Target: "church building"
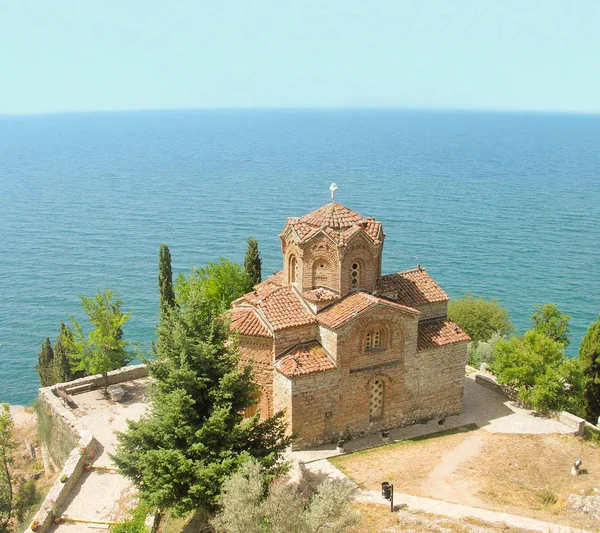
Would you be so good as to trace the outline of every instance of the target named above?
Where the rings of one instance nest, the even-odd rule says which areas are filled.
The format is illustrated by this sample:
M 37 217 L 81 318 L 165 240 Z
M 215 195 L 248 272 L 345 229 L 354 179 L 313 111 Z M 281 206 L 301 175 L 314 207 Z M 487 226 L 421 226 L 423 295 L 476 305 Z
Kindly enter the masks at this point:
M 284 409 L 289 429 L 299 435 L 293 448 L 300 449 L 338 440 L 343 435 L 359 436 L 460 413 L 462 406 L 468 336 L 447 317 L 447 295 L 422 267 L 386 275 L 380 273 L 385 235 L 380 221 L 362 216 L 339 204 L 335 201 L 299 218 L 288 218 L 280 235 L 284 269 L 255 286 L 255 290 L 234 301 L 231 313 L 231 327 L 238 332 L 242 358 L 254 361 L 254 377 L 260 388 L 259 403 L 246 414 L 250 415 L 258 410 L 265 417 Z

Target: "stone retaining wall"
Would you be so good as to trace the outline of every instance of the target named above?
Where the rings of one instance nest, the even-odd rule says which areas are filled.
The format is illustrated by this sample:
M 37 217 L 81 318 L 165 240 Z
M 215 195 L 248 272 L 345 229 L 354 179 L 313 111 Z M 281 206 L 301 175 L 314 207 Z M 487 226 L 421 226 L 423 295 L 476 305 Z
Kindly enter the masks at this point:
M 51 442 L 47 443 L 47 452 L 52 463 L 61 465 L 62 469 L 38 511 L 31 521 L 38 523 L 37 533 L 45 533 L 50 529 L 54 516 L 54 509 L 60 514 L 62 506 L 65 502 L 70 492 L 78 482 L 87 461 L 82 456 L 82 449 L 85 448 L 95 456 L 99 450 L 99 444 L 90 431 L 85 428 L 71 411 L 54 392 L 58 388 L 71 387 L 79 385 L 90 384 L 95 387 L 104 385 L 104 381 L 101 375 L 95 375 L 68 382 L 38 389 L 38 409 L 43 409 L 50 418 L 51 430 L 50 438 Z M 135 365 L 110 372 L 108 376 L 109 385 L 146 377 L 149 374 L 145 365 Z M 67 445 L 73 447 L 65 460 L 56 450 L 60 449 L 56 441 L 58 439 L 66 439 Z M 29 526 L 24 533 L 33 533 Z M 60 480 L 66 476 L 66 483 Z M 57 454 L 52 458 L 52 452 Z

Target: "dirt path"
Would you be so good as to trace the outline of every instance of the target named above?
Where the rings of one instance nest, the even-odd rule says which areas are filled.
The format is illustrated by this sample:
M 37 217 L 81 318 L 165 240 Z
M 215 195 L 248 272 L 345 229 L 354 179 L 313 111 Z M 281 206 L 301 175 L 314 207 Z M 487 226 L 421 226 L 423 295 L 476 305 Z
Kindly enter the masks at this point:
M 468 437 L 461 443 L 454 448 L 444 453 L 439 463 L 421 485 L 423 492 L 433 498 L 458 503 L 479 506 L 484 504 L 474 495 L 472 483 L 465 478 L 455 474 L 465 462 L 478 455 L 485 443 L 485 435 L 480 431 Z

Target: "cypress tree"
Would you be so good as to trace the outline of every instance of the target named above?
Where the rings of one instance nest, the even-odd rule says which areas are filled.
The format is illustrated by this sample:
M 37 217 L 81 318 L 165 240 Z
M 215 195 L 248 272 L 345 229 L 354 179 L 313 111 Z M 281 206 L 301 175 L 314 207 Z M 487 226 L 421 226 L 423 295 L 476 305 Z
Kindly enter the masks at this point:
M 70 381 L 75 378 L 71 368 L 69 354 L 69 346 L 73 339 L 73 335 L 70 329 L 61 320 L 60 327 L 60 331 L 57 337 L 54 349 L 54 383 L 62 383 Z
M 38 362 L 34 367 L 39 375 L 41 386 L 45 387 L 53 384 L 54 372 L 53 367 L 54 359 L 54 355 L 50 340 L 47 336 L 41 346 L 41 349 L 38 355 Z
M 262 277 L 261 270 L 262 264 L 258 247 L 258 241 L 251 236 L 248 239 L 248 246 L 244 263 L 244 269 L 249 279 L 249 283 L 251 283 L 251 288 L 258 284 L 262 281 Z
M 582 341 L 579 352 L 579 361 L 584 380 L 584 404 L 586 413 L 586 417 L 589 422 L 596 424 L 600 415 L 600 316 L 598 321 L 591 324 L 587 332 Z
M 160 309 L 161 315 L 169 308 L 175 307 L 175 296 L 173 288 L 171 258 L 171 254 L 167 244 L 163 242 L 160 247 L 159 256 L 159 271 L 158 280 L 160 295 Z

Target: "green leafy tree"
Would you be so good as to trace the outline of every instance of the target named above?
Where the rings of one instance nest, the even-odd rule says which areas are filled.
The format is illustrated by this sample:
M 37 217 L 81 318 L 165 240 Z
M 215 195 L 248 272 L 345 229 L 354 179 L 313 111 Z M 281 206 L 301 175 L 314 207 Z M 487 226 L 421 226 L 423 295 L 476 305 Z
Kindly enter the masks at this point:
M 187 276 L 180 274 L 177 279 L 176 286 L 176 302 L 180 305 L 185 305 L 191 293 L 201 292 L 205 303 L 209 306 L 212 314 L 217 315 L 226 311 L 234 300 L 251 290 L 251 282 L 241 266 L 224 258 L 220 258 L 219 262 L 210 262 L 204 267 L 195 269 Z
M 168 308 L 175 306 L 175 295 L 173 287 L 173 279 L 171 261 L 171 254 L 167 244 L 162 242 L 159 252 L 159 269 L 158 280 L 160 295 L 160 307 L 161 315 Z
M 244 263 L 244 270 L 249 279 L 252 286 L 253 287 L 262 281 L 262 264 L 260 254 L 258 247 L 258 241 L 251 236 L 248 239 L 248 245 Z
M 74 331 L 68 348 L 76 370 L 82 370 L 91 375 L 96 374 L 101 374 L 104 380 L 105 390 L 108 386 L 108 372 L 126 365 L 132 360 L 133 356 L 127 349 L 131 344 L 124 340 L 123 327 L 132 314 L 121 311 L 122 302 L 113 291 L 108 289 L 100 292 L 93 297 L 81 297 L 83 308 L 93 329 L 86 335 L 77 321 L 73 318 L 71 319 Z
M 47 336 L 42 345 L 38 357 L 38 362 L 34 367 L 38 374 L 40 379 L 41 386 L 44 387 L 52 385 L 55 383 L 54 378 L 54 352 L 49 338 Z
M 461 298 L 452 300 L 448 304 L 448 317 L 462 328 L 471 338 L 473 342 L 488 341 L 496 331 L 504 337 L 514 330 L 508 311 L 495 299 L 488 300 L 474 296 L 473 294 L 468 294 Z
M 71 368 L 71 364 L 69 356 L 69 348 L 73 343 L 73 333 L 64 322 L 61 321 L 59 334 L 56 339 L 54 350 L 53 383 L 62 383 L 70 381 L 75 378 Z
M 298 493 L 296 487 L 277 479 L 267 487 L 260 465 L 251 459 L 241 466 L 239 470 L 224 483 L 219 512 L 212 522 L 213 527 L 219 533 L 341 533 L 356 525 L 359 519 L 359 513 L 351 508 L 351 501 L 354 489 L 347 480 L 325 480 L 311 497 Z
M 585 411 L 585 416 L 589 422 L 596 424 L 600 416 L 600 316 L 597 321 L 591 324 L 587 332 L 582 341 L 579 351 L 579 361 L 584 381 L 583 392 Z
M 535 306 L 533 315 L 531 315 L 534 325 L 533 329 L 544 334 L 553 340 L 560 343 L 564 346 L 568 346 L 570 342 L 569 321 L 571 317 L 567 315 L 562 314 L 557 306 L 551 302 L 547 304 Z
M 556 410 L 569 409 L 576 414 L 581 412 L 581 392 L 582 388 L 581 373 L 576 361 L 569 360 L 564 353 L 564 346 L 538 331 L 529 329 L 522 338 L 514 336 L 509 340 L 497 342 L 495 353 L 495 358 L 491 367 L 499 382 L 518 389 L 520 398 L 533 407 L 542 410 Z
M 13 508 L 14 491 L 13 487 L 13 483 L 9 467 L 13 461 L 13 453 L 16 448 L 13 431 L 14 429 L 14 423 L 11 416 L 8 404 L 4 403 L 0 405 L 0 532 L 7 532 L 11 530 L 11 519 Z
M 240 367 L 237 347 L 227 322 L 214 311 L 233 296 L 231 289 L 218 289 L 221 277 L 214 279 L 207 273 L 222 274 L 218 265 L 192 274 L 189 279 L 179 279 L 177 287 L 186 289 L 177 296 L 177 305 L 165 314 L 157 329 L 157 339 L 154 349 L 155 358 L 147 363 L 154 382 L 150 412 L 138 421 L 128 421 L 128 431 L 118 434 L 118 444 L 114 460 L 121 473 L 133 481 L 144 501 L 159 509 L 170 508 L 178 515 L 200 508 L 210 509 L 217 501 L 223 482 L 250 457 L 255 457 L 268 472 L 277 472 L 283 452 L 292 440 L 287 436 L 282 412 L 262 422 L 257 415 L 246 420 L 243 416 L 244 410 L 255 403 L 256 386 L 251 381 L 251 366 Z

